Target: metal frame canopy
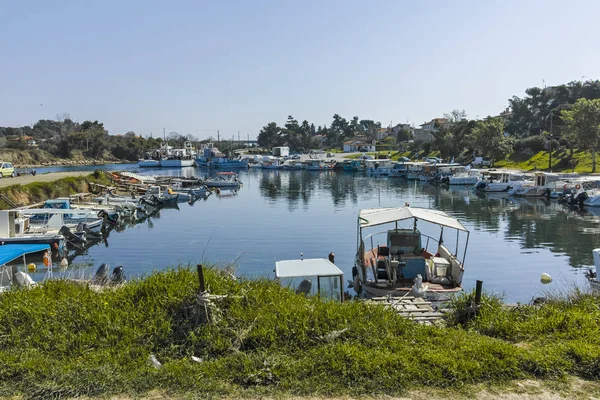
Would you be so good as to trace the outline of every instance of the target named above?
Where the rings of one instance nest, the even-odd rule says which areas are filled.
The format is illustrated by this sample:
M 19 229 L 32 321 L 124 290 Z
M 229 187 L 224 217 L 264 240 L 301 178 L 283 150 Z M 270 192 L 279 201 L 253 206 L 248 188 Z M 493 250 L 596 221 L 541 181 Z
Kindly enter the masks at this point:
M 309 276 L 319 276 L 323 277 L 330 276 L 343 276 L 343 272 L 336 266 L 327 259 L 318 258 L 316 259 L 289 260 L 277 261 L 275 267 L 275 276 L 278 278 L 289 278 Z
M 49 251 L 51 247 L 47 244 L 7 244 L 0 246 L 0 265 L 4 265 L 20 257 L 33 253 L 44 251 Z
M 394 208 L 386 208 L 366 209 L 360 210 L 358 218 L 360 229 L 409 219 L 422 220 L 461 231 L 468 232 L 461 222 L 442 211 L 437 210 L 413 207 L 398 207 Z

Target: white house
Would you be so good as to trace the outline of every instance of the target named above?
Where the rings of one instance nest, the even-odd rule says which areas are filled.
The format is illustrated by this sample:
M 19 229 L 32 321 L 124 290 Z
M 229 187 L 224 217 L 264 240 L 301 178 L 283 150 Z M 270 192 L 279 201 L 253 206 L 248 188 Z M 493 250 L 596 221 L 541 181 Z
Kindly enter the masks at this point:
M 420 125 L 422 129 L 426 131 L 433 132 L 437 131 L 439 127 L 449 122 L 448 119 L 444 118 L 435 118 L 430 121 Z
M 362 152 L 375 151 L 376 147 L 374 143 L 369 143 L 362 140 L 356 139 L 352 139 L 344 142 L 343 147 L 343 152 Z

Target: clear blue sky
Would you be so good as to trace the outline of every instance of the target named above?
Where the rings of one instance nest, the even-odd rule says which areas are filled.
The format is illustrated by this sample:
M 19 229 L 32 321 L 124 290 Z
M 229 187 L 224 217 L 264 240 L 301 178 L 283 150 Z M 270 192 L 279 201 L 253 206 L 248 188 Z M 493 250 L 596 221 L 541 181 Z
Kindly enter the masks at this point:
M 222 136 L 240 135 L 255 137 L 261 127 L 271 121 L 283 124 L 289 113 L 297 119 L 328 125 L 336 112 L 348 119 L 357 116 L 381 121 L 384 125 L 407 121 L 416 125 L 455 109 L 465 109 L 471 118 L 500 113 L 513 95 L 523 96 L 525 88 L 600 77 L 600 1 L 511 0 L 503 1 L 407 1 L 396 0 L 248 1 L 28 1 L 0 0 L 0 126 L 23 126 L 67 112 L 75 121 L 100 120 L 112 134 L 133 131 L 146 135 L 162 135 L 162 128 L 203 138 L 221 131 Z

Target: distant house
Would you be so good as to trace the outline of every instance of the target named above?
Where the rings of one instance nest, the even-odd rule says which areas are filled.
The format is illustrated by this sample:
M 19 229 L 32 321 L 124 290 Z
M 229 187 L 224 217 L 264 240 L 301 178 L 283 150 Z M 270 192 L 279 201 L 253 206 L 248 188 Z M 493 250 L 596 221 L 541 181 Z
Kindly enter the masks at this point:
M 376 147 L 374 143 L 370 143 L 360 139 L 354 139 L 345 141 L 343 145 L 343 152 L 364 152 L 375 151 Z
M 435 118 L 430 121 L 420 125 L 422 130 L 432 132 L 434 132 L 438 130 L 438 128 L 448 123 L 448 119 L 444 118 Z
M 17 142 L 21 141 L 26 143 L 28 147 L 38 148 L 38 145 L 34 137 L 30 136 L 18 136 L 20 137 L 10 138 L 6 140 L 12 142 Z
M 392 134 L 392 129 L 388 128 L 380 128 L 378 129 L 376 139 L 379 140 L 383 140 L 388 137 Z

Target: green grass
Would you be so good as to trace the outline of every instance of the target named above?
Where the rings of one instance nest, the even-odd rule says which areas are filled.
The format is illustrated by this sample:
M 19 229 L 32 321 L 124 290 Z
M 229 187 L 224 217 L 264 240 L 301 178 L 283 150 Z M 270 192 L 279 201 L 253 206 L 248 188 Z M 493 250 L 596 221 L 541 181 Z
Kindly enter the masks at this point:
M 202 309 L 196 303 L 198 284 L 195 272 L 184 268 L 157 273 L 114 290 L 97 292 L 85 286 L 62 281 L 52 281 L 32 290 L 16 290 L 0 295 L 0 396 L 21 395 L 26 398 L 60 398 L 145 393 L 154 389 L 169 393 L 202 393 L 202 397 L 215 397 L 307 395 L 322 396 L 396 395 L 423 385 L 440 388 L 460 388 L 464 385 L 482 383 L 505 383 L 515 379 L 536 377 L 547 379 L 570 375 L 600 379 L 600 300 L 581 294 L 567 301 L 556 301 L 538 308 L 526 306 L 506 310 L 499 301 L 486 300 L 476 315 L 464 311 L 473 302 L 467 297 L 459 298 L 449 318 L 451 327 L 429 327 L 418 325 L 382 308 L 354 301 L 341 304 L 302 297 L 270 280 L 235 281 L 213 269 L 206 270 L 207 285 L 211 293 L 229 295 L 216 303 L 211 324 L 203 321 Z M 153 353 L 163 365 L 160 370 L 149 366 L 146 359 Z M 325 339 L 326 334 L 348 328 L 334 340 Z M 203 359 L 200 364 L 191 360 L 192 354 Z
M 49 182 L 35 182 L 25 185 L 18 184 L 2 188 L 0 188 L 0 193 L 6 195 L 9 199 L 18 204 L 25 205 L 41 202 L 51 198 L 62 197 L 89 191 L 89 182 L 107 185 L 111 184 L 104 174 L 99 171 L 96 171 L 88 176 L 78 177 L 68 177 Z M 0 209 L 9 209 L 11 207 L 3 201 L 0 201 Z
M 573 164 L 568 158 L 568 151 L 552 151 L 552 172 L 569 172 L 590 173 L 592 170 L 592 158 L 590 153 L 582 151 L 575 151 L 573 154 Z M 524 170 L 528 171 L 533 170 L 548 170 L 549 164 L 549 153 L 546 151 L 541 151 L 531 156 L 523 155 L 518 153 L 512 154 L 504 160 L 495 162 L 494 167 Z M 596 161 L 600 163 L 600 156 Z
M 364 154 L 374 157 L 380 155 L 386 156 L 391 153 L 391 159 L 396 161 L 400 157 L 407 157 L 413 159 L 415 152 L 409 151 L 402 152 L 396 151 L 379 151 L 375 152 L 367 152 Z M 420 161 L 424 158 L 429 157 L 438 157 L 440 153 L 439 151 L 431 151 L 427 153 L 423 151 L 419 151 L 418 161 Z M 361 154 L 354 154 L 346 156 L 345 158 L 352 159 L 357 159 L 362 156 L 362 152 Z

